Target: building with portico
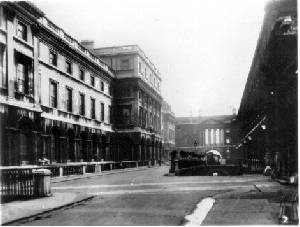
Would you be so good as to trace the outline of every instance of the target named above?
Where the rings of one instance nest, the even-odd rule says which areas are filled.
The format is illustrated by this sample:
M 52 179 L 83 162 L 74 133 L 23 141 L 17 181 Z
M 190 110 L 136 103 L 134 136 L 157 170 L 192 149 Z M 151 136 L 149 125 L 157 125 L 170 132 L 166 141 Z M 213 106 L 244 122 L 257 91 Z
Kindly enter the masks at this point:
M 217 150 L 227 162 L 231 162 L 239 158 L 241 154 L 237 152 L 235 144 L 237 127 L 236 122 L 236 114 L 234 109 L 232 115 L 201 116 L 195 117 L 175 117 L 175 147 L 178 152 L 183 151 L 189 152 L 193 152 L 196 154 L 204 155 L 208 151 L 213 150 Z

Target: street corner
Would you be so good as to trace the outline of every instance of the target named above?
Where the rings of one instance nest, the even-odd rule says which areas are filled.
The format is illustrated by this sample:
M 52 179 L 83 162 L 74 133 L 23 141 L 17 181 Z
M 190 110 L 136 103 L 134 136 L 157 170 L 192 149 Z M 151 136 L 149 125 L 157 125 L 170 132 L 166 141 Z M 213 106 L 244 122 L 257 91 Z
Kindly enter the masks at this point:
M 1 204 L 1 224 L 7 224 L 11 222 L 30 217 L 46 212 L 50 211 L 81 202 L 91 199 L 93 196 L 88 195 L 84 194 L 72 193 L 52 193 L 51 196 L 44 197 L 40 198 L 36 198 L 31 200 L 20 201 L 16 201 L 4 204 Z

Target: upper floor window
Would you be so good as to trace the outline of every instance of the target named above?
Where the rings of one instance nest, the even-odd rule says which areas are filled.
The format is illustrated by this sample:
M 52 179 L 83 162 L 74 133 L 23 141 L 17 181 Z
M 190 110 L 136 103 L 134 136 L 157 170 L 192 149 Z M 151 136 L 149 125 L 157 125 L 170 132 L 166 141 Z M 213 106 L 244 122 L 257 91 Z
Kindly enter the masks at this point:
M 121 69 L 124 70 L 129 70 L 130 68 L 130 63 L 129 59 L 123 59 L 125 60 L 121 60 Z
M 81 93 L 80 92 L 79 101 L 79 114 L 81 115 L 85 115 L 85 95 Z
M 100 119 L 101 117 L 101 121 L 104 121 L 104 103 L 101 103 L 100 106 L 101 113 L 99 114 L 101 114 Z
M 226 133 L 230 133 L 230 129 L 228 128 L 226 128 Z
M 156 87 L 156 81 L 154 77 L 154 87 Z
M 108 93 L 111 97 L 112 93 L 112 87 L 110 86 L 108 86 Z
M 95 77 L 93 76 L 91 76 L 91 86 L 93 86 L 94 88 L 95 84 Z
M 27 41 L 27 26 L 21 22 L 19 20 L 17 30 L 17 36 L 25 41 Z
M 147 77 L 147 73 L 146 75 L 147 70 L 146 67 L 144 72 L 146 73 L 144 73 L 145 77 Z
M 80 69 L 79 72 L 79 76 L 80 80 L 84 81 L 84 79 L 85 73 L 83 69 Z
M 0 87 L 5 88 L 7 88 L 7 80 L 6 71 L 5 62 L 7 62 L 3 59 L 5 59 L 5 46 L 0 43 Z
M 95 99 L 93 98 L 91 98 L 91 118 L 94 119 L 95 119 Z
M 140 62 L 139 63 L 139 71 L 142 75 L 142 66 Z
M 142 91 L 140 89 L 139 94 L 139 100 L 142 100 Z
M 57 54 L 55 52 L 51 51 L 50 52 L 50 64 L 55 65 L 53 66 L 57 66 Z
M 20 59 L 18 59 L 17 68 L 17 90 L 20 94 L 21 93 L 29 95 L 33 95 L 33 80 L 32 75 L 30 71 L 30 62 L 25 61 Z
M 68 112 L 72 112 L 72 89 L 68 87 L 66 87 L 66 109 Z
M 226 143 L 229 144 L 230 143 L 230 139 L 228 138 L 226 138 Z
M 57 108 L 57 82 L 53 81 L 51 81 L 50 84 L 50 106 L 54 108 Z
M 100 86 L 101 91 L 104 92 L 104 83 L 105 82 L 101 81 Z
M 72 74 L 72 63 L 70 61 L 66 61 L 66 72 L 70 74 Z

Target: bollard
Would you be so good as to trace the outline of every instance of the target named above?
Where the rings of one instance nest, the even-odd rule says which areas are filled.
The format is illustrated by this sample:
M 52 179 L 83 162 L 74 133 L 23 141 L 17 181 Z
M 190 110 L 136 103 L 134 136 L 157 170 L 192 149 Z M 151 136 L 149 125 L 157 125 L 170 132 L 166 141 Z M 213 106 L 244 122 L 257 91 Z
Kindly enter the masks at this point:
M 138 170 L 138 162 L 136 162 L 136 167 Z
M 41 197 L 51 196 L 51 190 L 50 177 L 51 171 L 46 169 L 39 169 L 34 172 L 33 173 L 35 181 L 34 182 L 34 192 L 36 196 Z
M 151 166 L 151 161 L 148 161 L 148 168 L 152 167 Z
M 86 166 L 83 165 L 82 168 L 82 174 L 83 176 L 86 172 Z
M 63 177 L 63 168 L 61 167 L 59 167 L 59 177 Z
M 174 161 L 174 171 L 176 176 L 180 175 L 179 174 L 179 173 L 178 169 L 179 171 L 178 166 L 178 160 L 177 157 Z

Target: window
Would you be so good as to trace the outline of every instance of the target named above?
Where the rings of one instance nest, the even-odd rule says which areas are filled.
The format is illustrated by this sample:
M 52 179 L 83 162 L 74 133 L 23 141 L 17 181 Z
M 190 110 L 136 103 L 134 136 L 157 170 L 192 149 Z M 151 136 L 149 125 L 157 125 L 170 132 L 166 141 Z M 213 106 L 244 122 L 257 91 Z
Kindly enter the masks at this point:
M 6 75 L 5 58 L 5 49 L 4 44 L 3 46 L 0 42 L 0 87 L 3 88 L 7 88 L 7 79 Z
M 100 86 L 101 87 L 101 91 L 104 92 L 104 82 L 102 80 Z
M 17 90 L 20 94 L 21 93 L 29 95 L 33 95 L 33 79 L 29 69 L 30 69 L 30 63 L 24 59 L 23 60 L 19 59 L 17 65 Z
M 230 129 L 228 128 L 226 128 L 226 133 L 230 133 Z
M 95 84 L 95 77 L 93 76 L 91 76 L 91 86 L 93 86 L 94 88 Z
M 226 138 L 226 143 L 229 144 L 230 143 L 230 139 L 228 138 Z
M 66 109 L 68 112 L 72 112 L 72 89 L 68 87 L 66 87 Z
M 57 54 L 55 52 L 51 51 L 50 52 L 50 64 L 55 65 L 53 66 L 57 66 Z
M 79 73 L 80 80 L 84 81 L 84 78 L 85 74 L 83 69 L 81 69 L 80 68 Z
M 53 81 L 51 81 L 50 84 L 50 106 L 54 108 L 57 108 L 57 82 Z
M 154 87 L 156 87 L 156 81 L 154 77 Z
M 142 93 L 143 92 L 139 91 L 139 100 L 142 100 Z
M 142 126 L 143 120 L 143 112 L 142 107 L 139 107 L 139 122 L 140 126 Z
M 111 117 L 112 111 L 112 107 L 110 106 L 108 106 L 108 116 L 107 114 L 108 123 L 111 123 L 112 121 L 112 115 Z
M 81 93 L 80 92 L 79 100 L 80 98 L 79 103 L 79 112 L 80 110 L 79 114 L 81 115 L 85 115 L 85 95 Z
M 144 74 L 146 78 L 147 77 L 146 74 L 147 76 L 146 71 L 147 73 L 146 67 L 144 72 L 146 73 Z
M 152 74 L 150 74 L 150 82 L 152 85 Z
M 24 24 L 20 22 L 18 22 L 17 32 L 17 36 L 25 41 L 27 41 L 27 26 Z
M 142 75 L 142 67 L 140 61 L 139 64 L 139 71 Z
M 104 121 L 104 103 L 102 103 L 100 104 L 101 108 L 101 121 Z
M 123 124 L 126 125 L 130 124 L 131 123 L 130 119 L 131 113 L 131 106 L 123 106 L 122 112 L 122 116 Z
M 72 74 L 72 63 L 70 61 L 66 61 L 66 72 L 70 74 Z
M 143 122 L 144 127 L 147 127 L 148 121 L 148 111 L 145 111 L 144 115 Z
M 94 119 L 95 119 L 95 99 L 93 98 L 91 98 L 91 118 Z
M 111 97 L 112 94 L 112 87 L 110 86 L 108 86 L 108 92 Z
M 23 93 L 25 93 L 25 83 L 27 75 L 27 71 L 26 67 L 24 63 L 18 63 L 17 67 L 18 83 L 18 92 Z
M 130 63 L 129 59 L 124 59 L 126 60 L 121 60 L 121 69 L 124 70 L 129 70 L 130 68 Z

